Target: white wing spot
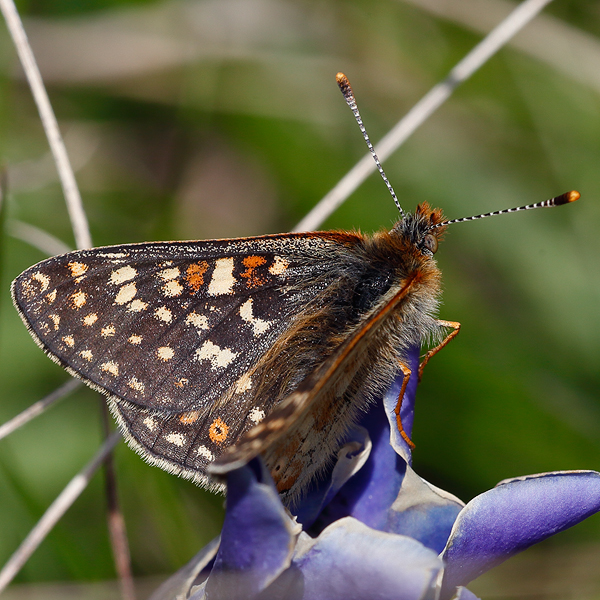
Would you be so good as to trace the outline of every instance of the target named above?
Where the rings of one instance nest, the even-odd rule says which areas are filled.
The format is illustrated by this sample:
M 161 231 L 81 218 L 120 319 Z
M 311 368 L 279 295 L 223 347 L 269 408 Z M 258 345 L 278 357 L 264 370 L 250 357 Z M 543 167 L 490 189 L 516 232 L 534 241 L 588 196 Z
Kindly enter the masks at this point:
M 97 313 L 89 313 L 83 320 L 83 324 L 86 326 L 91 326 L 98 320 L 98 316 Z
M 174 355 L 174 351 L 171 347 L 165 346 L 157 348 L 157 354 L 158 358 L 166 362 L 172 359 Z
M 71 271 L 71 276 L 74 278 L 80 277 L 88 270 L 88 266 L 83 263 L 74 261 L 67 263 Z
M 215 296 L 219 295 L 230 294 L 236 281 L 233 276 L 234 260 L 231 256 L 227 258 L 218 259 L 208 287 L 208 294 Z
M 265 417 L 265 411 L 257 407 L 253 407 L 249 413 L 248 416 L 251 421 L 256 424 L 260 423 Z
M 272 325 L 272 321 L 266 321 L 253 316 L 253 309 L 252 307 L 253 301 L 250 297 L 245 303 L 241 305 L 239 312 L 240 315 L 243 320 L 253 327 L 254 336 L 258 336 L 262 334 Z
M 198 455 L 208 460 L 209 461 L 213 461 L 215 458 L 214 454 L 213 454 L 206 446 L 202 445 L 198 447 L 197 452 Z
M 132 389 L 138 392 L 143 393 L 145 390 L 145 385 L 135 377 L 132 377 L 129 381 L 127 385 Z
M 100 366 L 101 370 L 109 373 L 114 376 L 118 376 L 119 372 L 119 367 L 117 363 L 113 361 L 109 361 L 104 363 Z
M 158 273 L 157 276 L 161 278 L 165 281 L 173 280 L 174 279 L 179 276 L 180 272 L 179 268 L 175 267 L 175 268 L 166 269 Z
M 183 434 L 179 433 L 172 433 L 165 436 L 164 435 L 164 439 L 168 442 L 177 446 L 181 447 L 185 444 L 186 440 L 186 438 Z
M 138 345 L 142 343 L 143 337 L 135 334 L 133 335 L 132 335 L 128 338 L 128 342 L 134 345 Z
M 112 284 L 119 285 L 134 278 L 137 274 L 137 270 L 129 265 L 127 265 L 111 272 L 110 281 Z
M 83 350 L 85 351 L 81 351 L 79 354 L 82 358 L 88 361 L 91 361 L 93 358 L 93 353 L 89 350 Z
M 85 305 L 87 301 L 87 294 L 81 291 L 78 291 L 71 295 L 71 301 L 74 307 L 78 309 Z
M 30 278 L 40 283 L 40 292 L 45 292 L 49 288 L 50 282 L 50 278 L 42 273 L 36 271 Z
M 151 417 L 146 417 L 143 422 L 143 423 L 151 432 L 155 430 L 157 427 L 157 421 Z
M 187 317 L 185 321 L 187 325 L 188 324 L 192 325 L 198 329 L 205 330 L 209 330 L 208 320 L 206 316 L 202 315 L 192 312 Z
M 111 337 L 115 335 L 116 331 L 115 327 L 112 325 L 110 325 L 103 328 L 102 327 L 101 333 L 102 337 L 106 338 Z
M 128 306 L 128 310 L 132 312 L 140 312 L 144 310 L 148 307 L 148 304 L 138 299 L 134 299 Z
M 75 342 L 73 336 L 69 335 L 63 337 L 62 340 L 65 344 L 66 345 L 72 348 L 74 346 Z
M 119 291 L 115 298 L 114 303 L 120 305 L 125 304 L 131 301 L 136 296 L 137 290 L 135 282 L 131 282 L 122 286 Z
M 239 378 L 236 384 L 235 392 L 240 394 L 252 388 L 252 381 L 249 375 L 246 373 Z
M 59 328 L 60 320 L 60 316 L 56 314 L 51 314 L 50 313 L 49 318 L 53 323 L 54 327 L 54 330 L 58 330 Z
M 107 258 L 123 258 L 127 257 L 127 253 L 98 253 L 98 255 L 96 256 Z
M 208 340 L 206 340 L 201 348 L 197 349 L 195 353 L 197 360 L 210 360 L 212 370 L 226 367 L 234 360 L 238 353 L 233 352 L 228 348 L 221 349 L 220 347 Z
M 289 265 L 289 262 L 283 258 L 279 256 L 275 256 L 273 264 L 268 268 L 269 272 L 273 275 L 282 275 L 287 269 Z
M 172 311 L 167 308 L 163 306 L 158 309 L 154 312 L 154 316 L 158 319 L 166 323 L 170 323 L 172 320 Z
M 168 297 L 175 297 L 181 295 L 184 289 L 182 285 L 176 281 L 172 280 L 166 283 L 161 289 L 163 294 Z

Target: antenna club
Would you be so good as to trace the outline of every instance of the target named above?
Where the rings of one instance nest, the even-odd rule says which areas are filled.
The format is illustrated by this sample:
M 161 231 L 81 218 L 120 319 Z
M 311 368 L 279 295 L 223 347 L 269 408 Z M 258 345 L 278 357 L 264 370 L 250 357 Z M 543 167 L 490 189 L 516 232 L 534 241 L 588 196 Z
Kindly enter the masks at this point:
M 563 194 L 555 198 L 554 199 L 554 204 L 557 206 L 577 201 L 580 197 L 580 193 L 574 190 Z
M 345 74 L 339 71 L 336 75 L 336 81 L 338 85 L 344 96 L 353 95 L 352 89 L 349 81 Z

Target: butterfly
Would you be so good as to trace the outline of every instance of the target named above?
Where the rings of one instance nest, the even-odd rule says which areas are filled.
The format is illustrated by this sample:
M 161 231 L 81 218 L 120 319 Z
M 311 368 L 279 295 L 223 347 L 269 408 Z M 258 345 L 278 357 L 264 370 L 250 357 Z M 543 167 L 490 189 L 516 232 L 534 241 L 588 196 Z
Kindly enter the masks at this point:
M 412 213 L 403 213 L 391 231 L 382 231 L 371 236 L 349 232 L 312 232 L 223 240 L 131 244 L 77 251 L 45 260 L 21 273 L 12 284 L 13 301 L 34 339 L 47 354 L 69 372 L 108 397 L 108 403 L 128 443 L 148 462 L 214 490 L 223 486 L 215 477 L 261 453 L 285 504 L 292 505 L 327 466 L 348 429 L 376 397 L 381 395 L 400 371 L 404 378 L 396 410 L 397 426 L 408 444 L 399 415 L 403 392 L 412 374 L 406 366 L 408 349 L 430 342 L 433 347 L 425 356 L 421 367 L 459 332 L 459 323 L 437 320 L 441 275 L 433 256 L 449 224 L 515 210 L 564 204 L 580 197 L 575 191 L 543 203 L 445 222 L 442 212 L 423 203 Z M 348 83 L 337 79 L 356 117 L 358 112 Z

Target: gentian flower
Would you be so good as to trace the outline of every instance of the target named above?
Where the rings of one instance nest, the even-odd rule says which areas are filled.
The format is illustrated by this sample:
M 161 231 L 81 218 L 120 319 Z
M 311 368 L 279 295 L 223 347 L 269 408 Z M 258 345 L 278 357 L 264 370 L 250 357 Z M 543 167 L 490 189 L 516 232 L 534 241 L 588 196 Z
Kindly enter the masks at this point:
M 189 599 L 228 600 L 427 600 L 474 599 L 474 595 L 464 586 L 483 573 L 526 548 L 581 521 L 600 510 L 600 474 L 593 471 L 554 472 L 505 480 L 465 505 L 459 499 L 420 478 L 411 467 L 411 450 L 396 429 L 394 410 L 400 386 L 400 379 L 349 433 L 329 476 L 288 512 L 281 503 L 271 477 L 259 458 L 228 474 L 226 512 L 222 534 L 155 592 L 153 600 Z M 405 430 L 411 434 L 417 378 L 411 378 L 400 413 Z M 418 372 L 418 347 L 411 352 L 411 371 Z

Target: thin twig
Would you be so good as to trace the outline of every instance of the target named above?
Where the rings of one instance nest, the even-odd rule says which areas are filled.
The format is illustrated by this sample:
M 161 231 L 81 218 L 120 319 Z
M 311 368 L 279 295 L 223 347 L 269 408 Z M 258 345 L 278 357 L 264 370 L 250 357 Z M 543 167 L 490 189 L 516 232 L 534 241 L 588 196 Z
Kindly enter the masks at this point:
M 76 379 L 70 379 L 61 386 L 17 415 L 7 422 L 0 426 L 0 440 L 7 436 L 20 427 L 41 414 L 53 404 L 67 396 L 83 384 L 81 381 Z
M 33 225 L 12 219 L 6 223 L 6 230 L 8 235 L 25 242 L 49 256 L 66 253 L 72 250 L 69 246 L 53 235 Z
M 119 431 L 115 431 L 103 444 L 89 463 L 85 466 L 83 470 L 74 477 L 46 511 L 0 572 L 0 593 L 5 589 L 58 521 L 84 490 L 94 474 L 122 436 Z
M 458 85 L 465 81 L 500 49 L 520 30 L 538 14 L 552 0 L 525 0 L 503 21 L 496 27 L 466 56 L 454 67 L 443 81 L 433 87 L 390 131 L 376 146 L 375 150 L 382 162 L 401 146 L 416 129 L 449 98 Z M 315 207 L 300 221 L 293 231 L 305 231 L 315 229 L 321 225 L 376 168 L 370 154 L 366 154 Z
M 117 488 L 113 454 L 109 453 L 104 461 L 105 479 L 105 488 L 107 501 L 108 525 L 116 572 L 119 579 L 121 595 L 124 600 L 136 600 L 131 564 L 131 559 L 124 517 L 120 509 Z M 102 400 L 101 404 L 102 424 L 103 431 L 106 438 L 110 437 L 110 420 L 107 405 Z
M 72 226 L 77 247 L 81 249 L 93 247 L 88 224 L 75 178 L 57 122 L 19 15 L 12 0 L 0 0 L 0 9 L 3 14 L 34 97 L 47 138 L 56 163 Z

